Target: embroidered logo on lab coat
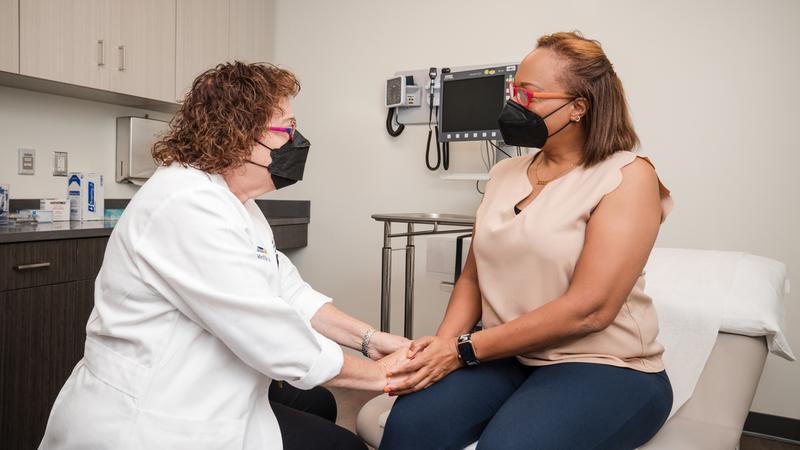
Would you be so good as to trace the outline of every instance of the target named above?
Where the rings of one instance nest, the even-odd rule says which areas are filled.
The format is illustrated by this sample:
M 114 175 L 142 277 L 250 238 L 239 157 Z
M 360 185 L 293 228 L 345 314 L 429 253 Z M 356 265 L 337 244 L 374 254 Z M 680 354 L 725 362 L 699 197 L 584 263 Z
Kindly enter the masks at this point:
M 256 254 L 258 259 L 263 259 L 261 260 L 269 261 L 269 257 L 267 251 L 264 247 L 260 246 L 256 246 Z

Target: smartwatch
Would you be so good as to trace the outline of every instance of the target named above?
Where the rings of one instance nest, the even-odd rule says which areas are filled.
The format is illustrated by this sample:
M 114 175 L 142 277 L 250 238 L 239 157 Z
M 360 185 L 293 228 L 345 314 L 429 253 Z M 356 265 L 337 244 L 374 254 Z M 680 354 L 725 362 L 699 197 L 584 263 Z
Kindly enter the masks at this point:
M 475 354 L 471 339 L 472 332 L 458 337 L 457 341 L 458 359 L 467 366 L 478 366 L 480 363 Z

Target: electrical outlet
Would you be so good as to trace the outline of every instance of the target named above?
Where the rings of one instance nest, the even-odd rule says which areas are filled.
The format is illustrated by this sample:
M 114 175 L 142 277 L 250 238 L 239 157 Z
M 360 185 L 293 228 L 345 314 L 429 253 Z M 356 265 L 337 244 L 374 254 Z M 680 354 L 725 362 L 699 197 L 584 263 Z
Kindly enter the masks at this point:
M 53 160 L 53 176 L 68 176 L 68 152 L 53 152 L 54 159 Z
M 30 149 L 18 148 L 18 174 L 23 175 L 35 175 L 35 149 Z

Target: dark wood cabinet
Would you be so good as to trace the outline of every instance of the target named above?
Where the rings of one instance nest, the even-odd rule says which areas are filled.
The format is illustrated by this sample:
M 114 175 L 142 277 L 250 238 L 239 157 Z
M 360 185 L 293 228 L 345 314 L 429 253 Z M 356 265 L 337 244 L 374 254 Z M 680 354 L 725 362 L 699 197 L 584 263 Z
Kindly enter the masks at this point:
M 100 267 L 107 238 L 92 238 L 61 241 L 51 241 L 0 245 L 0 260 L 14 259 L 9 247 L 14 246 L 14 254 L 42 256 L 41 249 L 46 249 L 68 262 L 59 268 L 67 274 L 55 272 L 26 274 L 26 288 L 0 290 L 0 449 L 36 449 L 42 437 L 51 408 L 60 390 L 76 364 L 83 356 L 86 324 L 94 304 L 94 280 Z M 8 273 L 3 271 L 0 276 L 7 281 Z M 18 286 L 19 282 L 5 285 Z
M 1 433 L 3 448 L 16 449 L 36 448 L 44 432 L 49 412 L 58 393 L 74 367 L 83 355 L 86 323 L 93 306 L 93 280 L 85 280 L 61 284 L 16 290 L 0 294 L 0 318 L 2 322 L 2 355 L 4 371 L 0 376 L 0 388 L 3 392 Z

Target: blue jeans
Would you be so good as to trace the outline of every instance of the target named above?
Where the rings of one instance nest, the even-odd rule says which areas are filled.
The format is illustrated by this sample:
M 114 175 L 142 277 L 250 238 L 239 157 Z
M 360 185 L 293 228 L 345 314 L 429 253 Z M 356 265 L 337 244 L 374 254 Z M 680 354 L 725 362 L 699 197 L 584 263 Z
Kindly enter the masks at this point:
M 648 373 L 606 365 L 585 363 L 564 363 L 539 367 L 528 367 L 511 358 L 457 370 L 427 389 L 398 398 L 387 420 L 380 450 L 461 449 L 479 439 L 478 449 L 496 450 L 531 449 L 559 450 L 608 449 L 620 450 L 637 448 L 652 438 L 665 422 L 672 406 L 672 389 L 666 372 Z

